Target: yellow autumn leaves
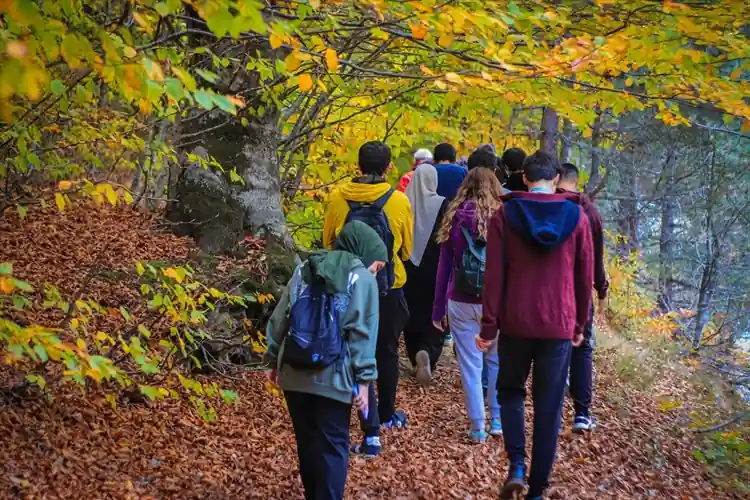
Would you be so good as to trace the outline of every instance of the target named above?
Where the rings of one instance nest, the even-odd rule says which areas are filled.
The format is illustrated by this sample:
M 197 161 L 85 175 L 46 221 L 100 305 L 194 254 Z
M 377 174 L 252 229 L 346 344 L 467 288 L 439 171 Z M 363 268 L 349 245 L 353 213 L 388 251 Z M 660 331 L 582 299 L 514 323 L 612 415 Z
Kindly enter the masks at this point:
M 293 73 L 298 71 L 304 62 L 309 61 L 313 61 L 317 58 L 325 62 L 325 66 L 327 70 L 332 72 L 338 70 L 340 66 L 339 56 L 336 50 L 330 47 L 326 47 L 321 38 L 313 41 L 313 51 L 303 50 L 299 40 L 288 35 L 273 31 L 269 36 L 269 43 L 272 49 L 276 50 L 286 45 L 293 50 L 284 58 L 284 67 L 287 72 Z M 309 91 L 315 86 L 315 78 L 310 72 L 303 72 L 293 80 L 301 91 Z
M 80 184 L 80 189 L 76 190 L 75 192 L 92 199 L 96 204 L 101 205 L 106 200 L 110 205 L 115 206 L 121 201 L 128 205 L 133 203 L 133 198 L 130 192 L 123 187 L 114 185 L 110 183 L 101 183 L 95 184 L 87 180 L 83 180 Z M 69 195 L 73 193 L 73 188 L 79 183 L 76 181 L 65 180 L 58 183 L 55 195 L 55 204 L 60 212 L 63 212 L 66 208 L 72 204 Z

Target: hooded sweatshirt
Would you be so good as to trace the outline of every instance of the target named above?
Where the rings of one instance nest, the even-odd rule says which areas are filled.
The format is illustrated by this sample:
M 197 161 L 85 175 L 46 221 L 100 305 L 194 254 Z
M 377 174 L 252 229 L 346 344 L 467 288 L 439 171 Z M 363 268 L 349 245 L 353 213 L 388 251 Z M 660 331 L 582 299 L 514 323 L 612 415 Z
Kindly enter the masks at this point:
M 490 220 L 488 232 L 487 260 L 484 280 L 481 337 L 487 340 L 493 340 L 499 332 L 504 336 L 535 339 L 566 340 L 583 331 L 589 317 L 593 282 L 593 245 L 588 221 L 581 207 L 559 195 L 521 192 L 514 192 L 503 197 L 504 204 Z
M 326 211 L 323 230 L 323 244 L 325 248 L 332 248 L 336 237 L 344 225 L 349 211 L 348 201 L 371 203 L 375 201 L 389 190 L 390 186 L 387 182 L 366 183 L 353 181 L 344 185 L 332 194 Z M 410 258 L 412 250 L 413 217 L 409 201 L 405 194 L 399 191 L 394 191 L 384 207 L 384 211 L 389 223 L 394 241 L 393 249 L 394 273 L 394 289 L 402 288 L 406 281 L 406 274 L 403 261 Z
M 526 185 L 523 181 L 523 174 L 522 170 L 517 172 L 509 172 L 508 177 L 504 186 L 507 190 L 512 191 L 528 191 L 528 187 Z
M 441 244 L 440 256 L 438 267 L 432 317 L 433 321 L 440 321 L 446 314 L 448 299 L 457 302 L 477 304 L 482 303 L 482 297 L 462 295 L 455 290 L 455 275 L 454 270 L 460 262 L 464 251 L 469 247 L 461 230 L 462 225 L 468 229 L 473 237 L 477 238 L 477 217 L 474 200 L 467 200 L 460 205 L 454 216 L 449 239 Z
M 359 259 L 351 260 L 348 283 L 352 283 L 348 294 L 346 310 L 340 313 L 340 324 L 343 335 L 347 338 L 345 355 L 342 363 L 337 362 L 319 370 L 297 369 L 283 362 L 284 352 L 284 341 L 289 331 L 289 316 L 291 308 L 306 285 L 303 278 L 306 262 L 298 266 L 277 305 L 267 325 L 266 332 L 268 346 L 264 358 L 265 363 L 277 369 L 282 390 L 307 393 L 329 398 L 345 403 L 351 403 L 354 384 L 377 380 L 377 372 L 375 354 L 378 330 L 378 315 L 379 293 L 376 280 Z
M 588 220 L 592 234 L 594 254 L 594 288 L 597 292 L 598 298 L 602 300 L 606 298 L 609 285 L 606 275 L 604 260 L 604 249 L 603 226 L 602 218 L 596 206 L 586 194 L 557 189 L 557 193 L 562 195 L 567 199 L 581 206 Z

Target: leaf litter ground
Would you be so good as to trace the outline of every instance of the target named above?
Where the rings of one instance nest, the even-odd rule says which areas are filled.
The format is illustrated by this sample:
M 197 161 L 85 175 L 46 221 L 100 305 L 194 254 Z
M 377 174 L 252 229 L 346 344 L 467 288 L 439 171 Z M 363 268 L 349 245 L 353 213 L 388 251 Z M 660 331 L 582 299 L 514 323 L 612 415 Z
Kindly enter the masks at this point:
M 125 404 L 112 409 L 99 392 L 93 390 L 85 397 L 75 390 L 56 390 L 52 401 L 41 398 L 3 402 L 0 411 L 0 498 L 79 498 L 292 499 L 303 498 L 296 466 L 295 443 L 288 416 L 281 400 L 268 394 L 262 374 L 249 372 L 233 378 L 219 378 L 219 383 L 240 393 L 238 404 L 218 407 L 218 420 L 205 424 L 186 401 L 169 401 L 156 404 Z M 617 377 L 615 350 L 597 350 L 596 431 L 582 436 L 569 432 L 569 402 L 548 497 L 555 499 L 719 499 L 731 497 L 713 488 L 702 474 L 701 465 L 692 458 L 690 432 L 683 426 L 678 412 L 665 412 L 658 400 L 660 395 L 689 399 L 690 385 L 661 378 L 646 395 Z M 389 432 L 383 435 L 384 453 L 376 460 L 351 459 L 346 498 L 358 499 L 494 499 L 507 470 L 500 437 L 482 446 L 469 443 L 460 380 L 453 354 L 446 351 L 429 391 L 419 388 L 407 374 L 402 378 L 397 404 L 409 414 L 409 429 Z M 0 221 L 0 260 L 13 260 L 18 276 L 38 286 L 47 280 L 71 294 L 80 286 L 87 265 L 104 258 L 109 269 L 128 267 L 137 259 L 185 259 L 193 246 L 156 229 L 156 221 L 131 212 L 107 210 L 60 215 L 45 213 L 22 224 Z M 111 302 L 126 289 L 100 283 L 94 287 Z M 7 370 L 1 371 L 0 380 L 5 388 L 14 381 Z M 361 439 L 359 431 L 353 430 L 352 440 Z M 527 402 L 528 422 L 532 407 Z M 126 294 L 121 301 L 133 301 Z

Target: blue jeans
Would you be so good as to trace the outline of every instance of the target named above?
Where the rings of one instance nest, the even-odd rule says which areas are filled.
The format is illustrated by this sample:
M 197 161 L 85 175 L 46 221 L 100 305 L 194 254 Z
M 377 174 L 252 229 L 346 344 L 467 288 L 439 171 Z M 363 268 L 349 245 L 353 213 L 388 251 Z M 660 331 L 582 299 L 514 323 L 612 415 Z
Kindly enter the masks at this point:
M 349 424 L 351 405 L 320 396 L 300 392 L 286 391 L 285 396 L 292 421 L 296 439 L 300 473 L 305 493 L 305 500 L 343 500 L 347 474 L 349 450 Z
M 467 413 L 473 430 L 485 431 L 485 397 L 481 381 L 483 363 L 488 366 L 490 376 L 487 400 L 491 418 L 498 418 L 500 414 L 500 408 L 497 400 L 495 386 L 498 370 L 498 362 L 497 353 L 493 346 L 488 352 L 483 353 L 476 347 L 475 338 L 479 333 L 480 329 L 482 310 L 481 304 L 475 304 L 463 303 L 450 300 L 448 304 L 448 316 L 454 340 L 464 393 Z
M 499 370 L 497 383 L 498 397 L 501 407 L 501 417 L 504 433 L 505 448 L 511 462 L 525 462 L 526 453 L 524 406 L 526 392 L 526 382 L 533 365 L 532 391 L 534 418 L 531 468 L 529 478 L 529 497 L 542 495 L 548 484 L 548 480 L 555 459 L 565 388 L 566 375 L 569 370 L 572 346 L 570 340 L 549 340 L 518 338 L 500 336 L 498 343 Z
M 485 393 L 485 397 L 487 395 L 488 383 L 488 368 L 486 360 L 483 360 L 482 377 L 482 386 Z
M 593 371 L 594 330 L 593 321 L 594 309 L 592 305 L 590 317 L 584 331 L 584 341 L 579 347 L 574 347 L 572 351 L 570 371 L 570 393 L 574 403 L 575 415 L 590 416 L 590 408 L 592 399 Z

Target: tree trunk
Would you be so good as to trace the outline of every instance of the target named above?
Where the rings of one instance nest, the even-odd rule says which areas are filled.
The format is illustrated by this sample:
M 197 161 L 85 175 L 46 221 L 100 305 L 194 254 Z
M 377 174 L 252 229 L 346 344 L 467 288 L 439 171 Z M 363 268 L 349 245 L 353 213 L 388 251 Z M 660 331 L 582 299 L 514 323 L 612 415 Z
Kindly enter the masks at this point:
M 619 202 L 619 207 L 618 230 L 623 239 L 618 246 L 618 254 L 622 256 L 628 255 L 638 249 L 639 206 L 638 208 L 638 174 L 635 164 L 635 154 L 631 151 L 629 161 L 624 163 L 622 170 L 624 175 L 622 177 L 624 185 L 628 187 L 623 192 L 624 196 Z
M 600 150 L 602 130 L 602 112 L 597 108 L 597 115 L 592 127 L 592 131 L 591 144 L 592 148 L 591 159 L 591 167 L 589 180 L 585 191 L 588 193 L 592 193 L 600 181 L 600 172 L 601 161 Z
M 566 163 L 570 162 L 571 157 L 572 153 L 572 140 L 573 129 L 572 124 L 570 120 L 564 117 L 563 122 L 563 126 L 562 133 L 560 137 L 561 141 L 560 150 L 560 163 Z
M 659 245 L 660 255 L 659 294 L 658 303 L 661 310 L 665 312 L 670 310 L 673 302 L 674 260 L 675 224 L 676 206 L 674 197 L 676 156 L 675 152 L 669 151 L 662 174 L 663 192 L 661 210 L 661 228 Z
M 554 155 L 558 154 L 556 146 L 558 133 L 558 115 L 551 107 L 545 107 L 543 113 L 541 128 L 540 147 L 541 150 Z

